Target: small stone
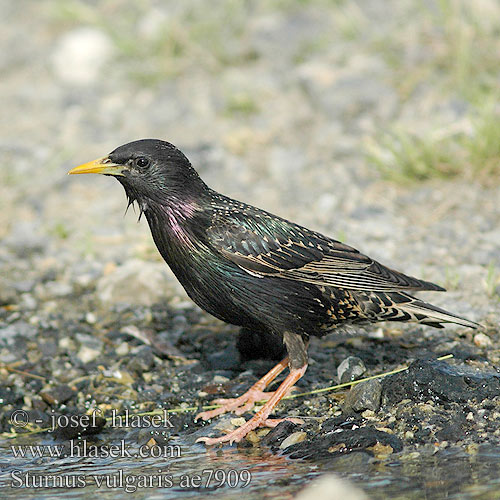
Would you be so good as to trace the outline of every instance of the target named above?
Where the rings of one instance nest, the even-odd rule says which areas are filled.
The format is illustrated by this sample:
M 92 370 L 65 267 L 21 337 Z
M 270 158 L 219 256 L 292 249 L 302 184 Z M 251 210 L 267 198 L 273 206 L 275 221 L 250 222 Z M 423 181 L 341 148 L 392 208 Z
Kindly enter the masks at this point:
M 69 337 L 63 337 L 59 339 L 58 344 L 59 349 L 71 351 L 75 351 L 76 349 L 75 342 Z
M 76 340 L 80 343 L 81 346 L 84 346 L 98 350 L 102 350 L 103 345 L 103 341 L 100 339 L 94 336 L 82 333 L 77 333 L 75 336 Z
M 85 316 L 85 321 L 89 324 L 95 324 L 97 320 L 96 316 L 95 314 L 91 312 L 87 312 Z
M 150 439 L 146 444 L 147 447 L 148 445 L 148 448 L 153 448 L 156 444 L 157 446 L 157 443 L 154 438 L 150 438 Z
M 474 344 L 477 346 L 482 348 L 491 346 L 492 344 L 490 337 L 483 333 L 479 333 L 474 336 Z
M 337 369 L 337 375 L 340 384 L 345 383 L 353 381 L 358 379 L 366 372 L 366 368 L 363 362 L 360 358 L 354 356 L 350 356 L 341 362 Z
M 246 435 L 245 439 L 249 442 L 253 444 L 256 444 L 260 442 L 261 440 L 260 436 L 258 435 L 256 431 L 251 431 Z
M 224 384 L 228 382 L 229 382 L 230 379 L 226 377 L 219 375 L 215 375 L 213 378 L 213 382 L 216 384 Z
M 376 458 L 381 459 L 383 460 L 393 453 L 393 448 L 389 445 L 384 445 L 380 443 L 376 443 L 373 447 L 367 448 L 373 452 Z
M 8 325 L 4 328 L 0 328 L 0 343 L 4 342 L 8 345 L 10 345 L 14 342 L 14 338 L 17 336 L 24 338 L 30 339 L 36 337 L 37 329 L 33 326 L 28 323 L 23 321 L 19 321 L 19 322 Z
M 379 380 L 373 379 L 368 381 L 357 384 L 347 393 L 344 404 L 344 411 L 350 411 L 361 412 L 365 410 L 370 410 L 374 412 L 379 411 L 382 389 L 382 385 Z
M 130 351 L 129 347 L 127 343 L 122 343 L 117 347 L 115 351 L 118 356 L 126 356 L 129 352 Z
M 307 433 L 303 431 L 299 431 L 291 434 L 285 439 L 283 441 L 280 446 L 281 449 L 284 449 L 290 446 L 300 442 L 304 441 L 307 436 Z
M 43 295 L 42 293 L 44 299 L 48 298 L 59 297 L 65 297 L 71 294 L 73 290 L 73 288 L 69 283 L 65 283 L 57 281 L 50 281 L 45 284 L 45 289 Z
M 262 441 L 262 445 L 275 447 L 280 445 L 293 431 L 298 426 L 290 421 L 284 420 L 271 430 Z
M 124 385 L 131 385 L 136 381 L 127 371 L 121 370 L 104 370 L 103 375 L 111 381 Z
M 121 266 L 116 267 L 110 272 L 102 277 L 97 284 L 97 295 L 101 302 L 115 304 L 120 303 L 150 306 L 160 301 L 165 298 L 168 280 L 164 265 L 159 263 L 146 262 L 135 259 L 127 262 Z
M 479 444 L 477 443 L 470 443 L 465 449 L 468 454 L 474 456 L 478 454 L 479 448 Z
M 40 395 L 45 402 L 51 406 L 55 406 L 66 402 L 70 399 L 76 394 L 75 391 L 68 386 L 63 384 L 46 391 L 41 391 Z
M 327 474 L 311 482 L 294 498 L 297 500 L 321 500 L 332 499 L 353 500 L 368 500 L 368 498 L 363 491 L 359 489 L 351 483 L 332 474 Z
M 245 418 L 243 417 L 239 417 L 235 418 L 232 418 L 230 421 L 233 426 L 238 427 L 239 427 L 245 424 L 246 422 Z
M 110 58 L 113 51 L 112 41 L 101 30 L 90 27 L 82 27 L 69 32 L 63 35 L 59 40 L 52 56 L 51 62 L 53 70 L 57 77 L 65 83 L 78 86 L 85 86 L 94 84 L 101 74 L 103 68 Z
M 153 367 L 155 363 L 152 348 L 149 346 L 139 346 L 131 351 L 131 355 L 128 364 L 128 368 L 138 374 L 150 371 Z
M 79 350 L 77 354 L 78 359 L 83 363 L 86 364 L 90 362 L 95 360 L 101 353 L 101 349 L 96 349 L 85 346 L 82 346 Z

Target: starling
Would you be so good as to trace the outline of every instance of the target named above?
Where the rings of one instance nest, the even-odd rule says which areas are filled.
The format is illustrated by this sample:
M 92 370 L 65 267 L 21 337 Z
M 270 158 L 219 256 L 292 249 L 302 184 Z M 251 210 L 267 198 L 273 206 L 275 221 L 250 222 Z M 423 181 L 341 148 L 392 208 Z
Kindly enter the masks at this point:
M 200 413 L 196 418 L 209 419 L 231 410 L 239 415 L 251 409 L 256 401 L 267 400 L 263 407 L 247 422 L 232 432 L 217 438 L 199 438 L 207 444 L 238 442 L 252 430 L 262 425 L 273 426 L 280 420 L 268 419 L 275 406 L 304 374 L 308 365 L 307 346 L 310 336 L 322 337 L 342 326 L 382 321 L 411 321 L 439 328 L 445 323 L 454 323 L 473 328 L 479 325 L 416 298 L 411 293 L 421 291 L 444 291 L 443 287 L 401 273 L 384 266 L 350 246 L 255 207 L 220 194 L 204 183 L 183 153 L 172 144 L 160 140 L 144 139 L 121 146 L 105 157 L 72 169 L 69 174 L 97 173 L 114 176 L 123 185 L 129 204 L 137 202 L 141 214 L 145 215 L 157 248 L 193 301 L 206 311 L 221 320 L 255 331 L 259 336 L 286 348 L 287 356 L 239 398 L 216 400 L 221 406 L 214 410 Z M 289 373 L 275 392 L 264 392 L 265 388 L 288 366 Z

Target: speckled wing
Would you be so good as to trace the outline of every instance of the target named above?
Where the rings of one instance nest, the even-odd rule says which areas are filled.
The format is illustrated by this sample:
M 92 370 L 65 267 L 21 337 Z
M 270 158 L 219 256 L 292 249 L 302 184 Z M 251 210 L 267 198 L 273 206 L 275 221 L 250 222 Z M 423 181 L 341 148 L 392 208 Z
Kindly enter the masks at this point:
M 297 280 L 321 286 L 328 286 L 351 290 L 385 292 L 407 290 L 426 290 L 443 291 L 444 289 L 435 284 L 407 276 L 382 265 L 351 247 L 342 243 L 264 212 L 257 219 L 249 220 L 248 216 L 240 219 L 234 216 L 230 219 L 218 217 L 214 220 L 208 230 L 208 238 L 214 249 L 249 273 L 258 277 L 271 276 Z

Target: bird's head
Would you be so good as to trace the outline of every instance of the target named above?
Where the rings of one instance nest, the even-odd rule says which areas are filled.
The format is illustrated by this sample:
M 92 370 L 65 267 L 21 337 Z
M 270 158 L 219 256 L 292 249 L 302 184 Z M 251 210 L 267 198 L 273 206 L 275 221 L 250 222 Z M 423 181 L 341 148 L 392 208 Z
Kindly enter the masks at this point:
M 116 177 L 123 186 L 130 201 L 138 201 L 141 207 L 146 206 L 152 201 L 164 205 L 197 198 L 208 189 L 183 153 L 173 145 L 164 141 L 152 139 L 143 139 L 120 146 L 107 156 L 84 164 L 70 170 L 67 174 L 78 174 L 97 173 Z

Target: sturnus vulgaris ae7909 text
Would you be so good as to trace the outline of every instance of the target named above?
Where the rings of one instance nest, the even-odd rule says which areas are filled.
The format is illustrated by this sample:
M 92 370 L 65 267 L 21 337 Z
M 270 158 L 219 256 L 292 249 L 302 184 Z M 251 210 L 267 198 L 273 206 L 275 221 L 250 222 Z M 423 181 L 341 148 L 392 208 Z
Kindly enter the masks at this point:
M 222 407 L 199 414 L 197 418 L 208 419 L 228 411 L 240 414 L 252 408 L 254 402 L 267 399 L 266 404 L 246 423 L 234 431 L 219 438 L 200 438 L 208 444 L 239 441 L 250 431 L 261 425 L 272 425 L 277 422 L 268 418 L 277 403 L 305 373 L 308 361 L 307 344 L 310 336 L 320 337 L 333 331 L 341 325 L 382 321 L 412 321 L 440 328 L 443 323 L 454 323 L 474 328 L 477 324 L 415 298 L 410 293 L 423 290 L 444 291 L 440 286 L 399 273 L 382 265 L 347 245 L 257 208 L 224 196 L 210 189 L 201 179 L 184 154 L 170 143 L 150 139 L 136 141 L 119 147 L 108 156 L 72 169 L 69 174 L 98 173 L 115 176 L 123 186 L 130 203 L 136 201 L 148 222 L 157 248 L 193 301 L 206 311 L 225 322 L 246 327 L 285 345 L 288 356 L 239 398 L 220 401 Z M 288 365 L 290 372 L 275 392 L 263 391 Z

